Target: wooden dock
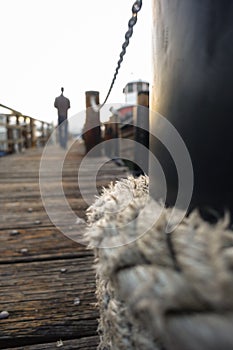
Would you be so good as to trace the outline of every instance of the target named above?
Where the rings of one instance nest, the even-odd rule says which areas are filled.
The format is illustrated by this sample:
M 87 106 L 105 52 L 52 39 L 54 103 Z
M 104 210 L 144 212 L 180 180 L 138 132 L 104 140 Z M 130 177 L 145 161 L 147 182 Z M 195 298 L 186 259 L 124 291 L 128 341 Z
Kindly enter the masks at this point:
M 16 154 L 0 158 L 0 203 L 1 207 L 0 240 L 0 349 L 36 350 L 43 349 L 78 349 L 87 350 L 96 349 L 99 341 L 97 330 L 98 311 L 96 307 L 95 288 L 95 275 L 93 267 L 93 253 L 84 246 L 66 237 L 50 220 L 43 205 L 40 193 L 39 180 L 39 167 L 43 149 L 29 149 L 24 153 Z M 66 198 L 75 213 L 81 218 L 85 218 L 85 211 L 88 205 L 83 199 L 80 194 L 77 181 L 77 168 L 83 158 L 77 150 L 79 146 L 75 143 L 66 155 L 63 170 L 63 185 Z M 105 186 L 111 181 L 126 175 L 125 169 L 118 167 L 112 162 L 108 162 L 105 167 L 100 170 L 97 180 L 97 189 Z M 50 146 L 53 151 L 50 156 L 56 161 L 64 151 Z M 55 208 L 58 200 L 55 195 L 52 199 Z M 7 311 L 9 315 L 5 319 L 3 311 Z M 53 187 L 56 178 L 50 182 Z M 82 226 L 77 226 L 77 230 L 81 230 Z M 88 173 L 86 179 L 88 187 Z

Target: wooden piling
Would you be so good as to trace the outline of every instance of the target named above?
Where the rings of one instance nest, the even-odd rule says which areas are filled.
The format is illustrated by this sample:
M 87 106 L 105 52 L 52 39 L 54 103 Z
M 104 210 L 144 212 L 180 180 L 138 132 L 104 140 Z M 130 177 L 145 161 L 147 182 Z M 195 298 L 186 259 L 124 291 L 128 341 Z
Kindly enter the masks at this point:
M 134 149 L 134 171 L 139 174 L 148 174 L 148 165 L 149 133 L 149 91 L 139 91 L 137 99 L 137 106 L 135 110 L 134 117 L 134 126 L 135 124 L 134 133 L 135 146 Z
M 10 117 L 9 114 L 6 118 L 7 130 L 7 143 L 8 153 L 14 153 L 14 147 L 13 134 L 13 130 L 10 126 Z
M 88 152 L 101 142 L 100 116 L 100 115 L 99 111 L 95 111 L 92 107 L 92 100 L 94 100 L 95 104 L 99 106 L 99 92 L 97 91 L 87 91 L 85 92 L 86 98 L 86 119 L 84 129 L 84 139 L 86 148 L 86 152 Z M 94 153 L 92 150 L 92 155 L 98 156 L 101 153 L 99 148 L 97 148 Z
M 17 139 L 18 139 L 17 143 L 17 147 L 18 151 L 22 151 L 23 145 L 22 129 L 20 125 L 20 120 L 21 116 L 17 115 L 16 117 L 17 133 Z
M 36 135 L 35 130 L 36 132 L 35 122 L 33 118 L 30 118 L 30 127 L 31 143 L 31 147 L 36 147 Z

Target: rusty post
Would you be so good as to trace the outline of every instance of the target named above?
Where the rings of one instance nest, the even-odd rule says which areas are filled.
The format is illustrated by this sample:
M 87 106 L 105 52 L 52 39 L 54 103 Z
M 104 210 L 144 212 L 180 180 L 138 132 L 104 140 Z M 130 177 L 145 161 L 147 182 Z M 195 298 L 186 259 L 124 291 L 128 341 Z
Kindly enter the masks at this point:
M 97 91 L 87 91 L 85 92 L 86 98 L 86 119 L 84 127 L 84 133 L 83 138 L 85 142 L 86 150 L 86 152 L 88 152 L 101 142 L 101 138 L 100 119 L 99 111 L 95 111 L 91 106 L 91 99 L 95 98 L 94 99 L 96 104 L 99 105 L 99 92 Z M 92 151 L 92 155 L 97 156 L 101 154 L 99 147 L 98 150 Z
M 137 99 L 137 106 L 135 110 L 134 117 L 134 126 L 135 124 L 134 133 L 135 146 L 134 149 L 134 171 L 136 175 L 144 173 L 148 174 L 148 163 L 149 135 L 149 91 L 139 91 Z M 145 147 L 141 147 L 141 145 L 144 146 Z

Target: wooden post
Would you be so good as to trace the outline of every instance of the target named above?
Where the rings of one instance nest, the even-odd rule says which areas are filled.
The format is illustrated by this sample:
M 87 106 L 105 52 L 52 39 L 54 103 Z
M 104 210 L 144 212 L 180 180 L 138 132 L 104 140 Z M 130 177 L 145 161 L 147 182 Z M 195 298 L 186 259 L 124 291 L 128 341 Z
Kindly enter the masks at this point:
M 104 124 L 105 128 L 104 135 L 104 141 L 106 141 L 111 140 L 110 144 L 106 142 L 104 145 L 105 153 L 106 156 L 112 159 L 118 159 L 119 157 L 119 126 L 117 110 L 112 109 L 111 112 L 113 113 L 111 117 L 109 118 L 109 122 L 105 122 Z
M 46 136 L 46 143 L 49 139 L 51 134 L 52 129 L 52 125 L 47 123 Z
M 45 135 L 45 124 L 42 120 L 41 125 L 41 145 L 44 146 L 46 142 Z
M 134 160 L 135 162 L 134 167 L 134 171 L 136 175 L 140 175 L 140 174 L 144 173 L 148 174 L 148 165 L 149 157 L 148 159 L 149 151 L 149 95 L 149 91 L 139 91 L 137 99 L 137 106 L 135 110 L 134 117 L 134 126 L 135 124 L 134 133 L 135 146 L 134 149 Z M 140 148 L 140 145 L 145 146 Z
M 30 118 L 30 126 L 31 142 L 31 147 L 36 147 L 36 139 L 35 120 L 32 118 Z
M 97 91 L 87 91 L 85 92 L 86 98 L 86 119 L 84 129 L 84 139 L 86 148 L 86 152 L 89 152 L 90 150 L 101 142 L 101 138 L 100 119 L 99 111 L 95 111 L 92 107 L 91 102 L 92 98 L 98 106 L 99 104 L 99 92 Z M 99 156 L 101 153 L 99 147 L 94 153 L 92 152 L 93 157 L 94 156 Z
M 9 127 L 10 123 L 10 116 L 7 116 L 6 120 L 7 122 L 7 144 L 8 152 L 11 153 L 9 154 L 14 153 L 14 146 L 13 133 L 13 129 Z
M 28 130 L 27 117 L 24 117 L 24 125 L 23 132 L 24 144 L 25 148 L 29 148 L 30 147 L 30 143 Z
M 20 127 L 20 123 L 19 119 L 20 117 L 18 114 L 16 117 L 17 133 L 17 148 L 20 153 L 22 150 L 23 145 L 22 136 L 22 128 Z

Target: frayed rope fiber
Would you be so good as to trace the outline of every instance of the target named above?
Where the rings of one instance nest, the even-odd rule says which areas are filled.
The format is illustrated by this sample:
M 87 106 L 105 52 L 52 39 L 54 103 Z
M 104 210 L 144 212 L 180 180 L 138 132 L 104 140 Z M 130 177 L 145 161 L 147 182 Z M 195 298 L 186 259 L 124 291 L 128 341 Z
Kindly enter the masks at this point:
M 100 312 L 99 328 L 100 340 L 99 350 L 210 350 L 233 350 L 233 232 L 229 230 L 227 217 L 213 225 L 202 220 L 197 211 L 184 218 L 180 225 L 170 234 L 169 241 L 165 230 L 171 209 L 164 209 L 151 228 L 147 229 L 147 223 L 160 205 L 148 196 L 148 177 L 142 176 L 138 178 L 129 177 L 109 186 L 87 211 L 88 228 L 85 234 L 91 248 L 95 250 L 95 260 L 98 304 Z M 139 215 L 146 203 L 149 203 L 143 213 Z

